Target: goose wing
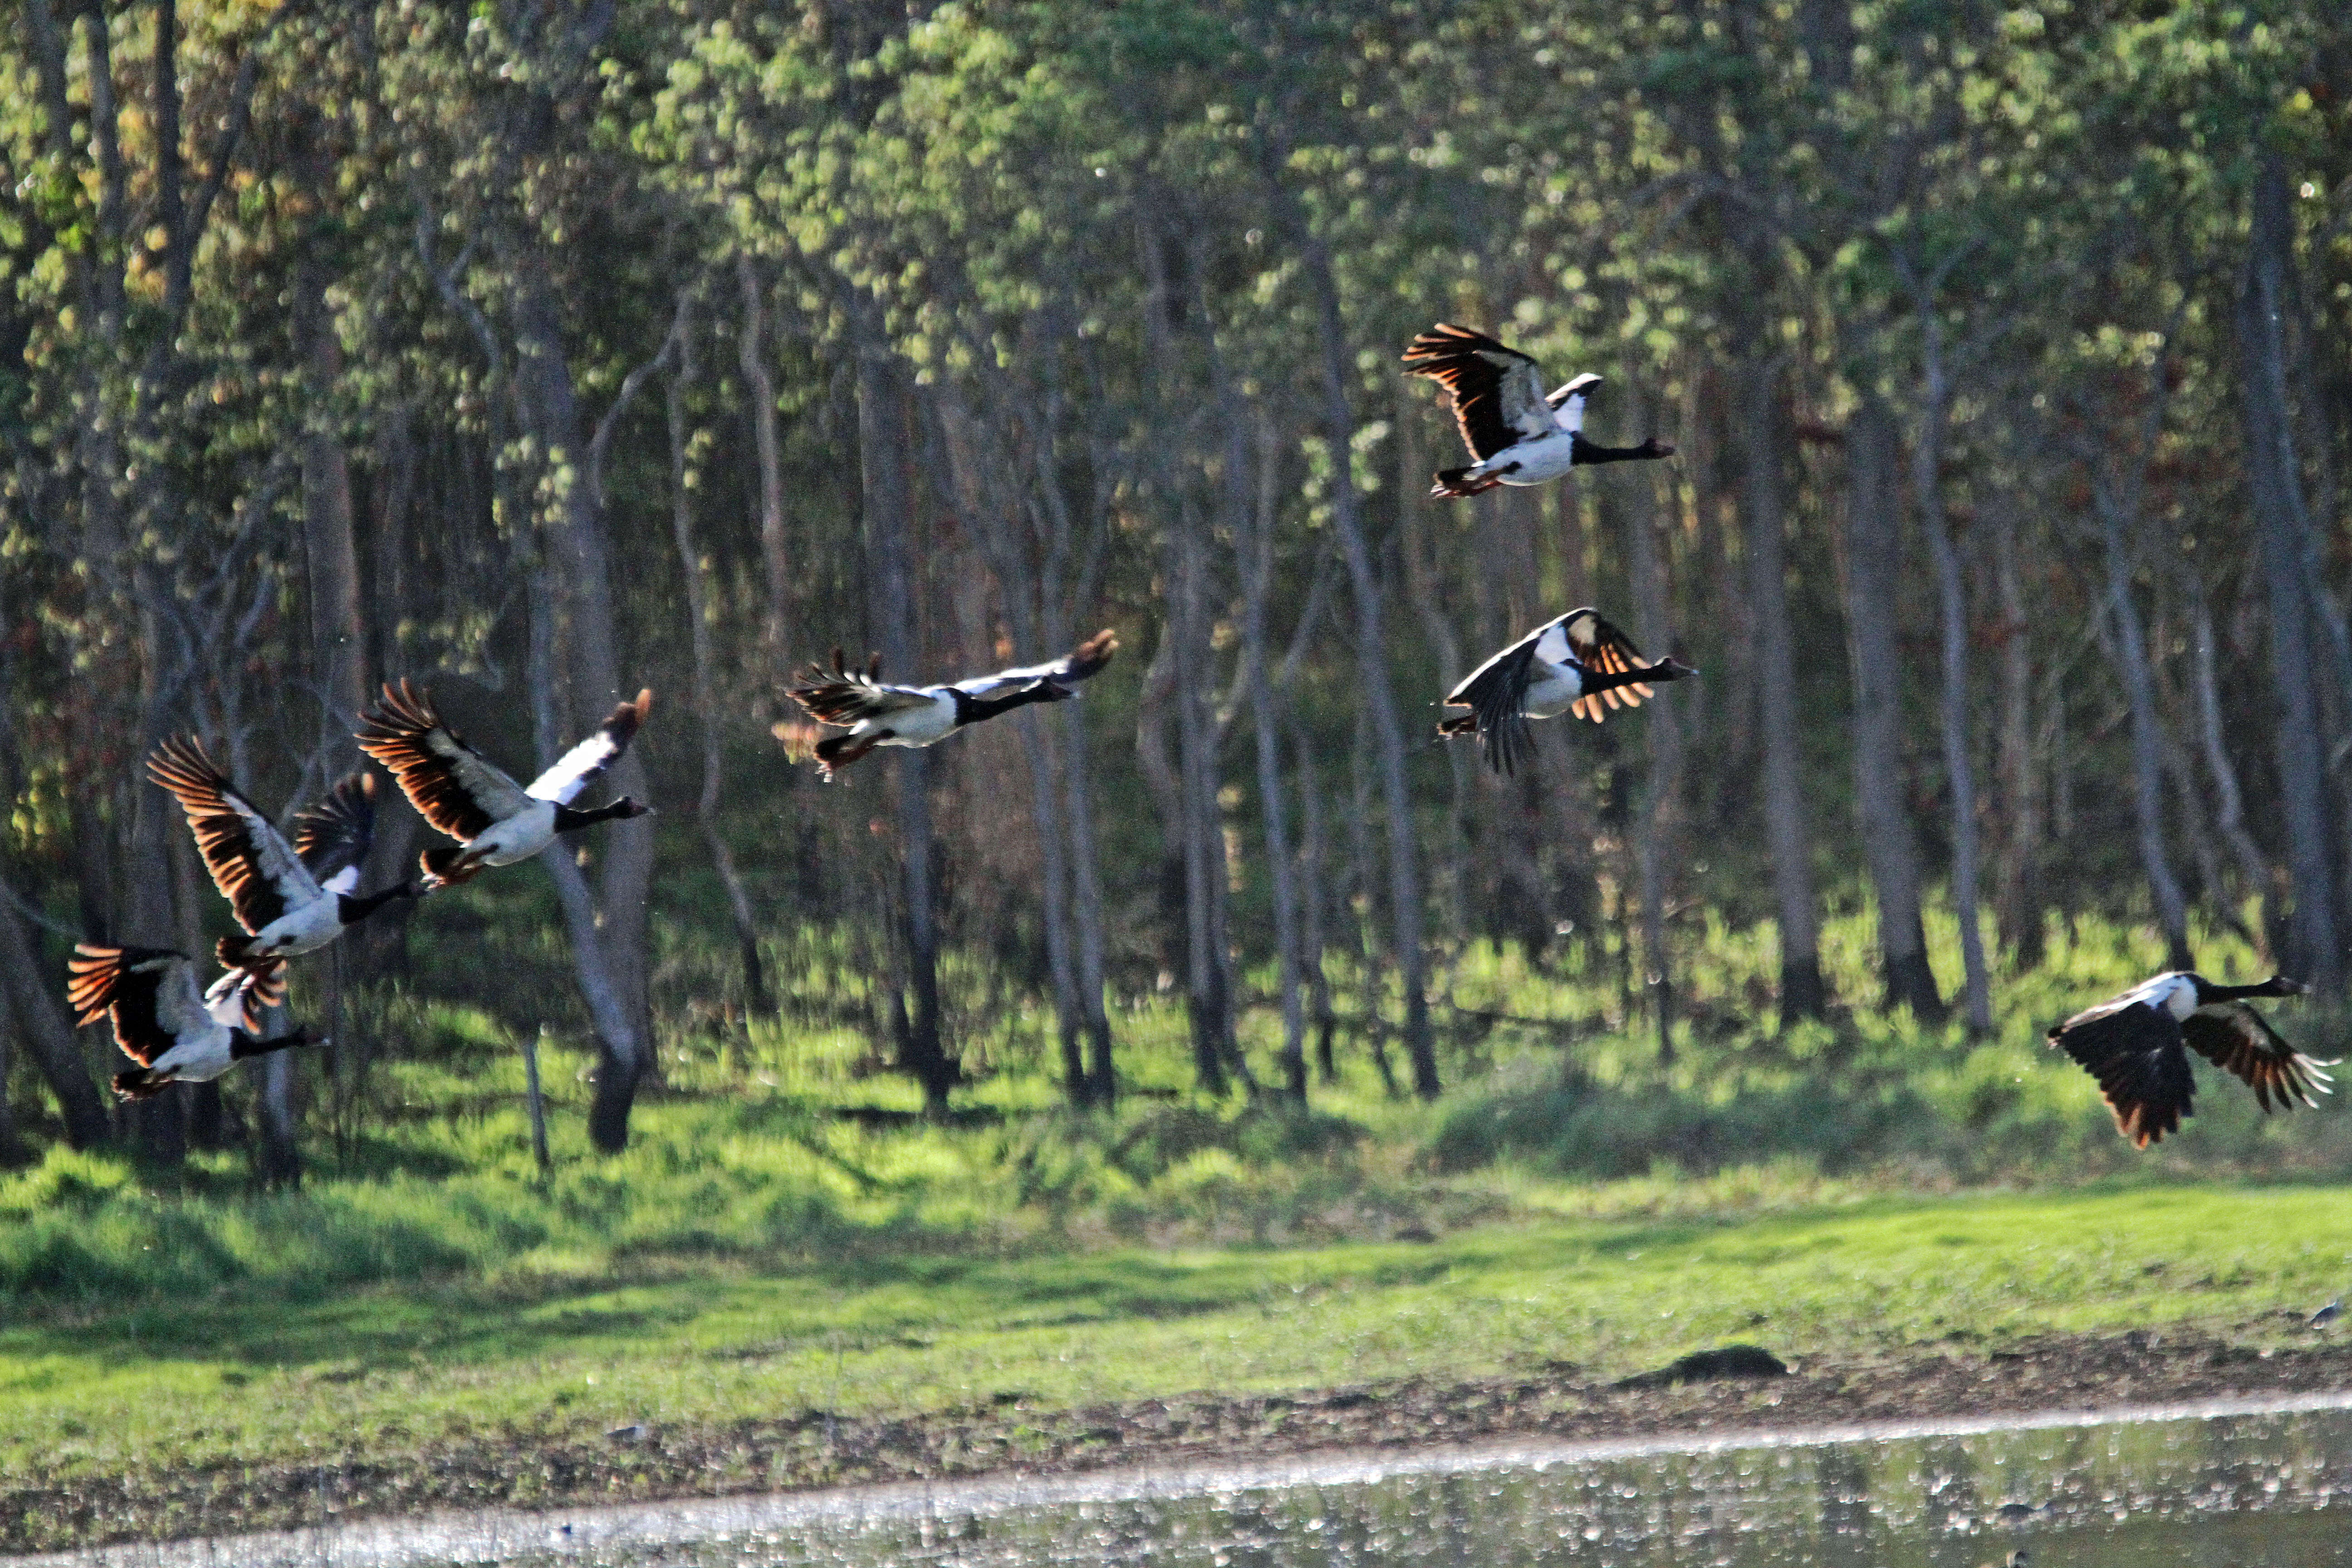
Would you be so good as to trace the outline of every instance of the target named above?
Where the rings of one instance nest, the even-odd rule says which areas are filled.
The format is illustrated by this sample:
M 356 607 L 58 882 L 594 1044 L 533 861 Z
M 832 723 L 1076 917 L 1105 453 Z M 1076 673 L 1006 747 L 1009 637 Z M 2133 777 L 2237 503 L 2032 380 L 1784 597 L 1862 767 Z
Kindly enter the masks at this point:
M 317 804 L 296 817 L 293 851 L 324 891 L 346 896 L 353 892 L 371 847 L 375 818 L 376 781 L 373 773 L 356 773 L 345 776 Z
M 1573 661 L 1586 669 L 1608 673 L 1627 673 L 1647 668 L 1650 662 L 1619 628 L 1588 606 L 1572 611 L 1555 624 Z M 1570 711 L 1598 723 L 1604 719 L 1603 705 L 1610 709 L 1639 707 L 1643 700 L 1654 694 L 1647 682 L 1634 682 L 1577 700 Z M 1548 647 L 1538 648 L 1538 657 L 1556 664 L 1570 662 Z
M 983 698 L 1047 680 L 1066 687 L 1088 679 L 1107 665 L 1118 645 L 1114 630 L 1107 627 L 1080 642 L 1076 647 L 1058 659 L 1040 665 L 1013 668 L 956 682 L 954 687 L 971 696 Z
M 1452 323 L 1440 323 L 1411 341 L 1402 360 L 1407 373 L 1436 381 L 1447 391 L 1463 439 L 1480 462 L 1521 441 L 1539 437 L 1559 428 L 1544 392 L 1537 362 L 1489 336 Z
M 185 955 L 171 950 L 117 947 L 79 943 L 69 963 L 68 1001 L 81 1025 L 110 1016 L 115 1039 L 125 1054 L 142 1066 L 149 1066 L 185 1035 L 199 1032 L 211 1023 L 196 986 L 194 964 Z
M 1560 430 L 1571 433 L 1580 432 L 1586 404 L 1592 390 L 1604 379 L 1597 374 L 1584 373 L 1548 395 L 1546 401 L 1551 411 L 1554 424 Z
M 287 993 L 282 963 L 260 968 L 233 968 L 226 971 L 203 993 L 202 1005 L 206 1016 L 223 1027 L 240 1027 L 257 1037 L 261 1030 L 261 1009 L 283 1004 Z
M 148 760 L 149 775 L 179 801 L 215 887 L 229 901 L 239 924 L 249 933 L 258 931 L 287 911 L 316 900 L 321 894 L 318 880 L 270 821 L 245 799 L 194 737 L 175 737 L 162 743 Z
M 2096 1079 L 2122 1133 L 2141 1149 L 2179 1129 L 2181 1119 L 2191 1111 L 2194 1087 L 2180 1026 L 2168 1010 L 2140 999 L 2137 990 L 2083 1012 L 2048 1031 L 2049 1043 L 2065 1052 Z
M 620 702 L 594 733 L 579 742 L 533 781 L 526 792 L 531 798 L 569 805 L 585 787 L 623 755 L 650 709 L 651 690 L 644 688 L 633 701 Z
M 427 692 L 418 691 L 404 680 L 384 686 L 379 702 L 362 716 L 363 727 L 355 737 L 362 750 L 389 769 L 415 807 L 436 831 L 467 843 L 496 823 L 529 808 L 531 801 L 521 786 L 440 721 Z
M 2336 1063 L 2309 1058 L 2290 1046 L 2252 1006 L 2235 1001 L 2210 1004 L 2192 1012 L 2180 1026 L 2186 1044 L 2253 1089 L 2264 1111 L 2288 1108 L 2297 1101 L 2315 1107 L 2314 1093 L 2332 1093 L 2332 1076 L 2322 1069 Z
M 1490 658 L 1445 695 L 1445 706 L 1470 708 L 1486 762 L 1498 772 L 1510 775 L 1519 763 L 1532 759 L 1535 742 L 1523 710 L 1527 694 L 1533 679 L 1535 666 L 1549 638 L 1565 654 L 1565 641 L 1559 637 L 1559 620 L 1540 627 Z
M 788 694 L 819 722 L 845 726 L 908 710 L 929 707 L 937 699 L 932 693 L 922 689 L 884 684 L 879 681 L 880 656 L 873 655 L 864 670 L 845 667 L 840 648 L 835 648 L 831 670 L 821 665 L 809 666 L 800 683 L 788 688 Z

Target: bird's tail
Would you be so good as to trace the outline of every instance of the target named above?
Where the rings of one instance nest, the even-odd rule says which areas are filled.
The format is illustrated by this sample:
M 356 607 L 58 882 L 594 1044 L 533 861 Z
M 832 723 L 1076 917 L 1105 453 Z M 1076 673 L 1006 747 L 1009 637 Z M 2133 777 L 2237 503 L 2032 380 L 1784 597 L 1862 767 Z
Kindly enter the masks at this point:
M 857 737 L 851 734 L 839 734 L 826 737 L 816 743 L 814 752 L 824 782 L 831 782 L 836 773 L 861 759 L 879 743 L 877 739 Z
M 479 872 L 482 863 L 478 861 L 467 861 L 463 847 L 444 845 L 425 849 L 420 854 L 419 864 L 426 878 L 425 890 L 429 892 L 469 879 Z
M 1470 497 L 1499 486 L 1502 481 L 1490 476 L 1472 479 L 1468 467 L 1436 471 L 1430 494 L 1433 498 L 1461 499 Z
M 112 1088 L 119 1098 L 127 1100 L 143 1100 L 158 1094 L 173 1080 L 160 1076 L 151 1068 L 142 1067 L 124 1070 L 116 1074 L 112 1080 Z

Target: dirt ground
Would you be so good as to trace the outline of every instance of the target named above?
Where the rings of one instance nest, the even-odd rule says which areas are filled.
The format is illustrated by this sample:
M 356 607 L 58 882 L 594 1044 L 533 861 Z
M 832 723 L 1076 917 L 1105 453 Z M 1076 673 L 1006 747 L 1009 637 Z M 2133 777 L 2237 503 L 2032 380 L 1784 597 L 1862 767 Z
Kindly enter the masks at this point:
M 635 1426 L 586 1439 L 529 1436 L 406 1453 L 353 1451 L 337 1462 L 88 1479 L 0 1492 L 0 1552 L 26 1552 L 130 1540 L 160 1540 L 319 1524 L 342 1519 L 475 1507 L 586 1504 L 1005 1472 L 1038 1474 L 1154 1463 L 1249 1460 L 1314 1450 L 1540 1436 L 1580 1440 L 1746 1426 L 1798 1427 L 1863 1420 L 2099 1407 L 2198 1398 L 2352 1388 L 2352 1339 L 2260 1351 L 2208 1336 L 2046 1337 L 1991 1352 L 1953 1349 L 1794 1363 L 1788 1375 L 1637 1387 L 1595 1380 L 1560 1363 L 1528 1376 L 1444 1385 L 1420 1382 L 1345 1387 L 1290 1397 L 1224 1397 L 1211 1394 L 1081 1409 L 1034 1409 L 1021 1400 L 905 1419 L 852 1418 L 802 1409 L 733 1426 Z

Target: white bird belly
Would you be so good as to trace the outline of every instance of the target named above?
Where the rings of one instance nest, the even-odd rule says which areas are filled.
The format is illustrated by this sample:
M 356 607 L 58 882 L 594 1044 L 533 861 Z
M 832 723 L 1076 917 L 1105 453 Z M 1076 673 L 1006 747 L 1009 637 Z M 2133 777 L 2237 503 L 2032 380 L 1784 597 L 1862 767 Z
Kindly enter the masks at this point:
M 333 941 L 342 929 L 339 900 L 331 894 L 289 911 L 263 928 L 253 939 L 254 949 L 282 957 L 310 952 Z
M 555 806 L 552 802 L 537 801 L 529 810 L 494 825 L 467 847 L 491 867 L 511 865 L 536 856 L 547 847 L 555 838 Z
M 1567 711 L 1583 693 L 1580 673 L 1573 668 L 1551 667 L 1549 673 L 1529 684 L 1522 706 L 1522 713 L 1530 718 L 1551 718 Z
M 914 747 L 926 747 L 946 738 L 956 729 L 956 708 L 952 699 L 938 698 L 926 707 L 904 709 L 881 718 L 863 721 L 853 731 L 853 735 L 883 734 L 878 744 Z
M 1573 463 L 1574 439 L 1570 434 L 1563 432 L 1517 443 L 1492 457 L 1474 471 L 1474 477 L 1492 477 L 1509 486 L 1527 486 L 1547 482 L 1569 472 Z
M 181 1041 L 153 1061 L 149 1069 L 160 1079 L 195 1082 L 211 1080 L 224 1075 L 234 1064 L 229 1029 L 215 1025 L 196 1037 Z

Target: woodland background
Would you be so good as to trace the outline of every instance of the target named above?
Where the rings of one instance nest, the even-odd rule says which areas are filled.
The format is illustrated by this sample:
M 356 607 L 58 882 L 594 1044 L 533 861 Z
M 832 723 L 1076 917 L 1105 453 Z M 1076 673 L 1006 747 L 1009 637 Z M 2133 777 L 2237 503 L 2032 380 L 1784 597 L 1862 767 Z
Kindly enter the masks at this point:
M 2326 0 L 2000 5 L 1724 0 L 1071 4 L 7 0 L 0 57 L 0 1149 L 13 1161 L 115 1144 L 152 1172 L 218 1150 L 280 1182 L 320 1159 L 360 1170 L 403 1121 L 511 1114 L 519 1041 L 577 1056 L 590 1142 L 617 1151 L 644 1095 L 746 1094 L 823 1034 L 866 1122 L 971 1116 L 992 1077 L 1052 1086 L 1028 1109 L 1074 1129 L 1144 1097 L 1289 1116 L 1357 1071 L 1391 1098 L 1492 1086 L 1508 1038 L 1548 1065 L 1435 1138 L 1436 1160 L 1610 1138 L 1623 1169 L 1816 1142 L 1824 1158 L 1867 1157 L 1934 1111 L 1961 1138 L 2008 1113 L 2037 1027 L 2147 962 L 2274 963 L 2341 997 L 2352 902 L 2352 17 Z M 266 809 L 301 805 L 359 759 L 349 734 L 376 680 L 406 676 L 490 756 L 526 773 L 645 683 L 655 716 L 611 782 L 662 813 L 373 924 L 296 970 L 295 1011 L 333 1028 L 334 1047 L 130 1110 L 105 1103 L 110 1044 L 62 1012 L 63 958 L 78 938 L 209 950 L 226 916 L 141 757 L 167 733 L 203 734 Z M 1678 457 L 1461 504 L 1423 499 L 1455 437 L 1397 352 L 1437 318 L 1494 329 L 1567 376 L 1601 370 L 1595 434 L 1677 442 Z M 1539 764 L 1510 780 L 1430 741 L 1435 697 L 1526 626 L 1585 602 L 1705 673 L 1603 726 L 1542 725 Z M 1045 657 L 1107 624 L 1125 650 L 1082 698 L 817 783 L 786 674 L 836 644 L 925 679 Z M 401 874 L 426 831 L 391 802 L 369 883 Z M 1644 1083 L 1691 1111 L 1605 1126 Z M 2061 1073 L 2075 1124 L 2099 1126 L 2090 1086 Z

